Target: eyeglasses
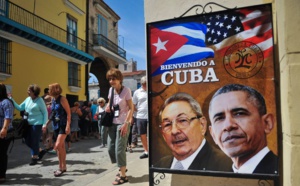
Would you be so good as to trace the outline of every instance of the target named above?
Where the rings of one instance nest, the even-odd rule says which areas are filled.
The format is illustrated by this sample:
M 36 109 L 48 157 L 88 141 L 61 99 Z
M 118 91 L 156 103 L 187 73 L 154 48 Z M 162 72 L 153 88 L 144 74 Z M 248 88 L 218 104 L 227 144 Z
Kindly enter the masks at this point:
M 186 117 L 178 117 L 173 120 L 174 121 L 166 120 L 162 121 L 161 125 L 159 126 L 162 130 L 163 133 L 170 133 L 172 129 L 173 124 L 175 124 L 178 129 L 183 129 L 187 128 L 194 119 L 198 119 L 202 117 L 201 116 L 197 116 L 195 117 L 190 118 Z
M 117 79 L 114 77 L 110 77 L 112 78 L 108 78 L 108 81 L 112 81 L 111 80 L 113 81 Z

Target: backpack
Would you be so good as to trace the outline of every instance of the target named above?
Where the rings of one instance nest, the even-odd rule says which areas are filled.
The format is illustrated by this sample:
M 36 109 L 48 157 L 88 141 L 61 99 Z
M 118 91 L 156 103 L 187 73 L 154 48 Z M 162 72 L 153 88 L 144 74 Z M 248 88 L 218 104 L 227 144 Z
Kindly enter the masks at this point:
M 18 125 L 14 127 L 14 129 L 15 137 L 19 137 L 26 138 L 26 137 L 28 133 L 29 125 L 27 119 L 22 119 Z

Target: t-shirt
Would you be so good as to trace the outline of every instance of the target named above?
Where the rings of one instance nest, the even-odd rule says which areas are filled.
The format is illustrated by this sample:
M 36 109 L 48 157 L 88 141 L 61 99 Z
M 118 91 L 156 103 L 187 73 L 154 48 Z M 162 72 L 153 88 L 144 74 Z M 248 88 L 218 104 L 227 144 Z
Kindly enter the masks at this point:
M 148 119 L 148 104 L 147 97 L 148 99 L 147 92 L 143 88 L 139 88 L 134 92 L 133 99 L 133 104 L 136 105 L 137 110 L 136 117 L 138 119 Z
M 114 92 L 113 105 L 119 105 L 119 117 L 115 117 L 113 120 L 113 123 L 116 124 L 122 124 L 125 122 L 129 108 L 127 104 L 127 100 L 128 100 L 132 99 L 131 92 L 132 91 L 128 88 L 124 86 L 120 94 L 117 94 L 115 90 Z M 112 87 L 109 90 L 108 100 L 109 99 L 110 99 Z M 111 99 L 110 101 L 112 101 Z

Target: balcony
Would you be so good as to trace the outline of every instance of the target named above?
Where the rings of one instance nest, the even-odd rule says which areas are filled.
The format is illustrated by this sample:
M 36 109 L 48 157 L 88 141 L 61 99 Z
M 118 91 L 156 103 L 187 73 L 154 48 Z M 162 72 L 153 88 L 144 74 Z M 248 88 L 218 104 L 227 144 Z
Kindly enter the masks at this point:
M 101 34 L 94 34 L 93 37 L 93 45 L 94 45 L 93 49 L 99 53 L 109 58 L 111 58 L 120 64 L 122 64 L 126 63 L 126 51 L 120 47 L 103 35 Z
M 86 53 L 86 41 L 76 36 L 69 33 L 65 30 L 22 8 L 15 4 L 5 0 L 1 0 L 0 3 L 0 35 L 9 39 L 17 42 L 16 40 L 20 41 L 20 43 L 27 44 L 31 42 L 34 45 L 38 44 L 46 47 L 46 50 L 56 51 L 61 58 L 67 58 L 65 59 L 76 61 L 80 63 L 93 61 L 94 57 Z M 37 45 L 36 48 L 42 50 Z M 17 35 L 19 38 L 15 39 Z

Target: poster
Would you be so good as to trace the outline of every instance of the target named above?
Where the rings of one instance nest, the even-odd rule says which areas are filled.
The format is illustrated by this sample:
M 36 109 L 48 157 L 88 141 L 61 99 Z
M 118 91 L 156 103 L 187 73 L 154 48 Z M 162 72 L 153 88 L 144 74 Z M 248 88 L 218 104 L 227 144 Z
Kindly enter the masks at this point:
M 257 6 L 235 9 L 151 23 L 147 23 L 148 71 L 149 92 L 150 152 L 150 169 L 168 170 L 168 172 L 185 171 L 187 175 L 191 172 L 215 172 L 274 175 L 278 175 L 278 104 L 276 82 L 278 82 L 275 73 L 272 15 L 271 5 L 261 5 Z

